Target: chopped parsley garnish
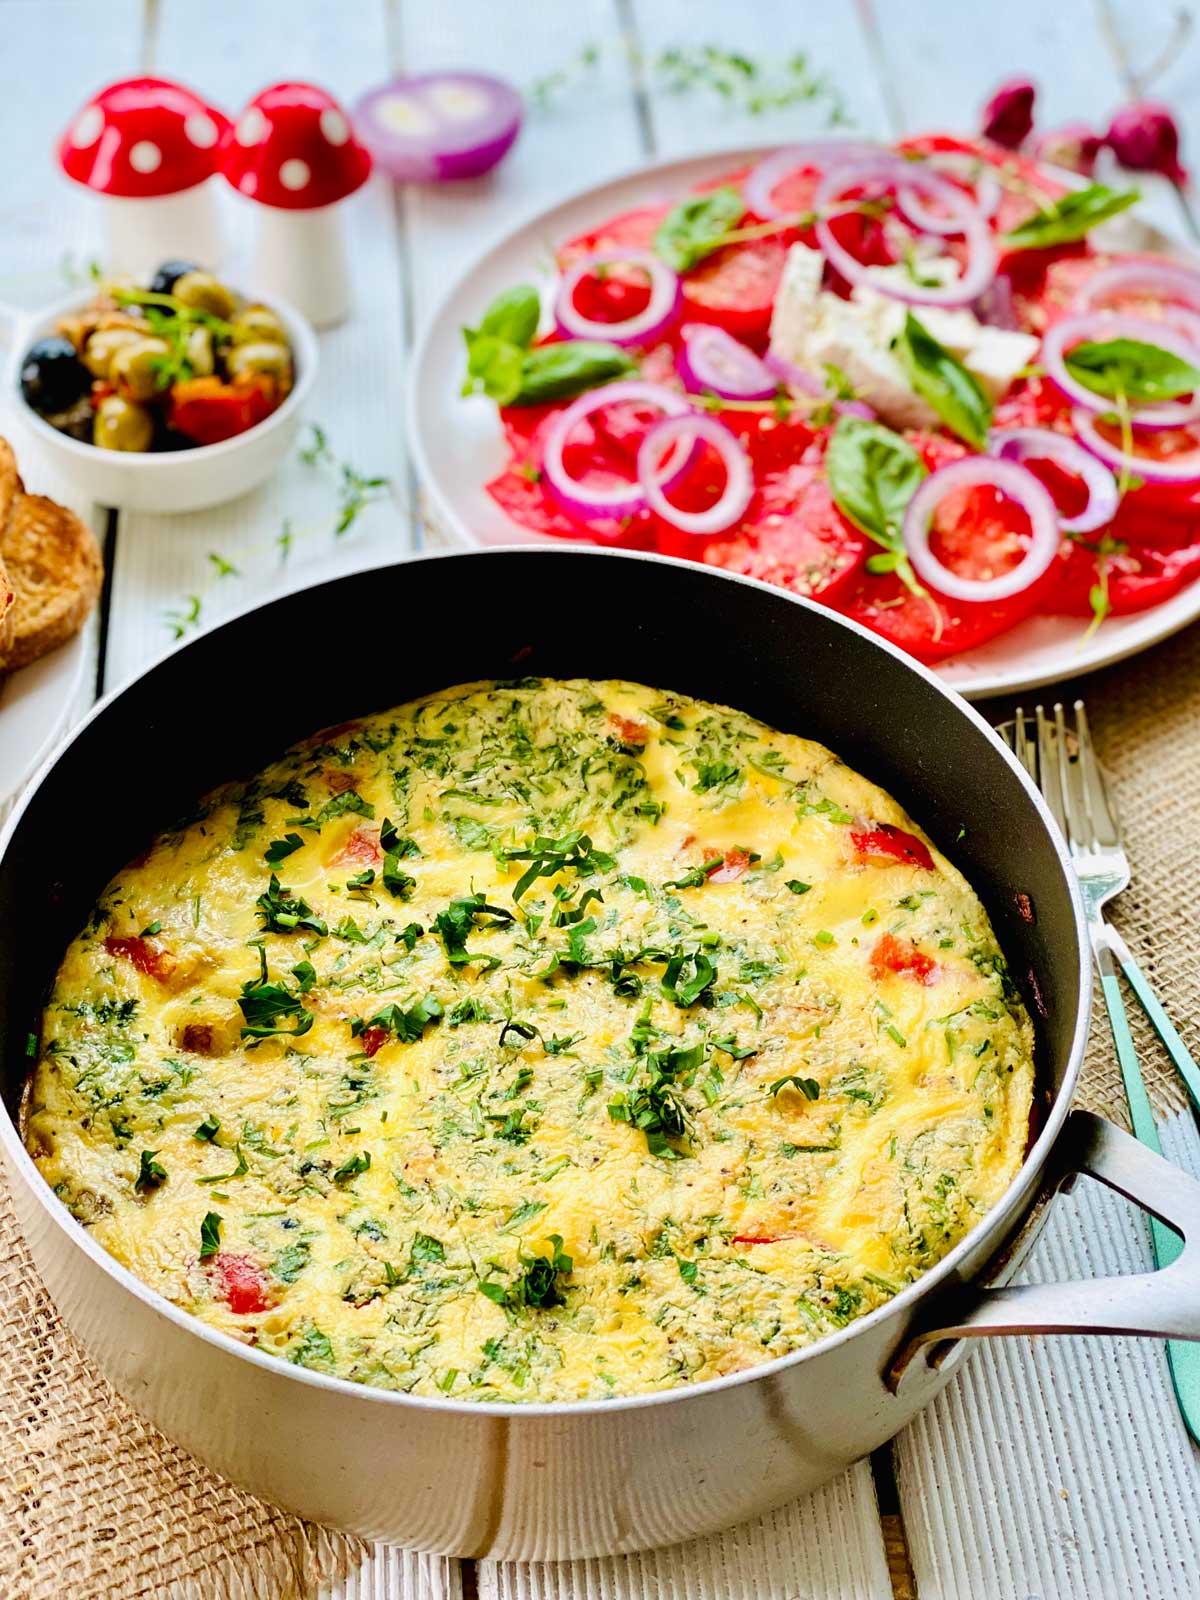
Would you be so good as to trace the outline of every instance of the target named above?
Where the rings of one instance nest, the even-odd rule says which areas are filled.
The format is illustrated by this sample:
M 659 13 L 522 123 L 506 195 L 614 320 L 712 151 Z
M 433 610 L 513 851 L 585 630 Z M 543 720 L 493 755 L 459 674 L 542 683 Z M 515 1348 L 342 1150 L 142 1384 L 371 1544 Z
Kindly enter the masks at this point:
M 785 1087 L 792 1086 L 809 1101 L 818 1100 L 820 1093 L 820 1086 L 817 1080 L 790 1073 L 774 1081 L 767 1088 L 768 1097 L 776 1097 Z
M 371 1155 L 369 1151 L 361 1151 L 350 1157 L 336 1169 L 333 1175 L 335 1183 L 341 1184 L 368 1170 L 371 1165 Z
M 164 1167 L 156 1160 L 157 1151 L 143 1150 L 140 1154 L 139 1170 L 135 1179 L 134 1187 L 137 1192 L 142 1192 L 155 1187 L 166 1181 L 168 1175 Z
M 256 906 L 262 918 L 262 931 L 285 933 L 303 929 L 325 936 L 328 925 L 313 913 L 311 906 L 299 896 L 293 896 L 288 888 L 282 887 L 276 874 L 272 872 L 268 888 L 257 900 Z
M 356 1018 L 351 1023 L 352 1034 L 357 1036 L 369 1028 L 381 1028 L 390 1033 L 399 1041 L 409 1043 L 418 1041 L 429 1024 L 440 1019 L 443 1014 L 442 1003 L 432 994 L 428 994 L 406 1010 L 393 1001 L 368 1019 Z
M 791 879 L 786 881 L 785 887 L 793 894 L 798 896 L 809 892 L 812 886 L 797 879 Z
M 269 866 L 274 867 L 279 865 L 289 856 L 303 847 L 303 840 L 300 835 L 294 832 L 289 832 L 281 839 L 272 841 L 264 854 L 264 859 Z
M 193 1138 L 201 1142 L 212 1142 L 220 1128 L 220 1122 L 215 1115 L 210 1114 L 194 1129 Z
M 547 877 L 570 869 L 584 877 L 613 868 L 616 860 L 612 855 L 595 849 L 590 838 L 578 829 L 557 840 L 538 835 L 530 846 L 519 849 L 506 849 L 501 853 L 504 861 L 527 861 L 531 863 L 513 889 L 512 899 L 517 903 L 539 877 Z
M 466 948 L 466 942 L 476 928 L 476 919 L 484 919 L 481 926 L 504 926 L 513 923 L 513 914 L 505 909 L 487 904 L 481 893 L 453 900 L 445 911 L 438 913 L 434 921 L 435 930 L 442 941 L 450 966 L 463 966 L 478 961 L 486 962 L 490 968 L 500 964 L 498 958 L 470 953 Z
M 245 1020 L 240 1035 L 257 1040 L 278 1036 L 298 1037 L 308 1032 L 313 1024 L 313 1014 L 302 1004 L 298 993 L 293 993 L 286 985 L 269 982 L 265 952 L 260 944 L 259 949 L 261 970 L 259 979 L 243 983 L 239 1004 Z M 295 1026 L 290 1028 L 278 1026 L 281 1019 L 294 1020 Z
M 206 1213 L 201 1223 L 199 1257 L 201 1261 L 217 1253 L 220 1247 L 220 1237 L 222 1218 L 220 1214 L 211 1211 Z
M 566 1304 L 561 1282 L 573 1272 L 573 1259 L 562 1251 L 563 1238 L 556 1234 L 549 1237 L 550 1255 L 520 1256 L 522 1271 L 516 1280 L 507 1287 L 493 1280 L 484 1280 L 479 1283 L 480 1292 L 497 1304 L 513 1312 L 520 1308 L 547 1309 Z

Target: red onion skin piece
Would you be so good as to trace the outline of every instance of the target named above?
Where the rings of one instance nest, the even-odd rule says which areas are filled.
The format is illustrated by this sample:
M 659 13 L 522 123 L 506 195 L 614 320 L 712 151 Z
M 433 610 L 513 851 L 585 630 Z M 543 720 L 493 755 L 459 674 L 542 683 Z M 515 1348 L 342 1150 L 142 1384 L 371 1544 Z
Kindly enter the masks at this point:
M 1106 142 L 1120 163 L 1131 170 L 1159 173 L 1180 186 L 1188 181 L 1188 174 L 1180 159 L 1180 133 L 1173 114 L 1167 106 L 1159 102 L 1145 101 L 1126 107 L 1115 115 L 1106 133 Z
M 771 398 L 778 391 L 769 365 L 746 346 L 713 324 L 689 324 L 682 329 L 676 364 L 687 389 L 694 393 L 712 392 L 726 399 L 757 401 Z M 706 372 L 706 345 L 713 356 L 723 348 L 733 362 L 742 362 L 746 382 L 740 388 L 730 388 L 723 374 L 719 383 L 711 361 Z
M 1036 87 L 1032 81 L 1026 78 L 1017 77 L 1005 81 L 999 85 L 983 108 L 981 131 L 985 137 L 1010 150 L 1017 150 L 1029 136 L 1033 128 Z

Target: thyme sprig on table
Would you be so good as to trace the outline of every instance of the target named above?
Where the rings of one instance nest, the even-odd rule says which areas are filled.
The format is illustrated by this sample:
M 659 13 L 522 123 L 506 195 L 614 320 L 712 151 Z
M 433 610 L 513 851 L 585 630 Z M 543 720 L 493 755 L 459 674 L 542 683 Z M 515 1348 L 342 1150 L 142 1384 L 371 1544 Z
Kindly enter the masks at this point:
M 300 458 L 306 465 L 336 475 L 338 496 L 333 515 L 298 530 L 285 518 L 280 531 L 267 545 L 251 548 L 249 557 L 275 550 L 281 562 L 287 561 L 295 544 L 323 533 L 331 533 L 336 541 L 346 535 L 368 507 L 384 498 L 392 486 L 386 475 L 365 474 L 350 462 L 337 456 L 324 429 L 310 422 L 308 439 L 299 451 Z M 205 599 L 215 584 L 226 578 L 242 576 L 242 569 L 217 551 L 209 551 L 210 570 L 207 582 L 196 591 L 185 595 L 179 605 L 164 611 L 163 618 L 175 641 L 180 640 L 201 623 Z

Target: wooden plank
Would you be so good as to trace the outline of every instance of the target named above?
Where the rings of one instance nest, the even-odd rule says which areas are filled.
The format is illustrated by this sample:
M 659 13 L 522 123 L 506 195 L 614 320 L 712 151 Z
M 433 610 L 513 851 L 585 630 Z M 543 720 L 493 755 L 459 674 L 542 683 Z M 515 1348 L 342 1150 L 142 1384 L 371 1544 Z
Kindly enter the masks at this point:
M 850 5 L 798 6 L 791 0 L 759 0 L 733 9 L 723 0 L 631 0 L 654 145 L 659 156 L 678 156 L 736 144 L 783 143 L 844 132 L 885 136 L 889 126 L 884 99 L 856 9 Z M 825 84 L 810 100 L 755 111 L 698 85 L 683 92 L 671 92 L 660 63 L 665 51 L 695 51 L 709 45 L 745 56 L 757 67 L 765 84 L 785 82 L 784 64 L 792 57 L 804 55 L 813 81 Z M 831 114 L 838 105 L 845 111 L 845 124 L 834 125 Z
M 956 1381 L 898 1440 L 899 1482 L 920 1600 L 1126 1600 L 1130 1596 L 1194 1595 L 1200 1564 L 1200 1456 L 1179 1418 L 1161 1345 L 1149 1340 L 1050 1338 L 986 1341 Z M 1042 1283 L 1146 1270 L 1151 1261 L 1145 1220 L 1118 1198 L 1087 1179 L 1070 1196 L 1060 1197 L 1023 1280 Z M 1190 1113 L 1179 1113 L 1162 1129 L 1166 1152 L 1181 1165 L 1200 1171 Z
M 629 1557 L 557 1563 L 503 1564 L 480 1562 L 477 1569 L 479 1600 L 671 1600 L 834 1600 L 890 1600 L 892 1592 L 878 1519 L 863 1517 L 863 1506 L 875 1504 L 869 1465 L 864 1462 L 810 1496 L 755 1521 L 707 1539 Z
M 408 237 L 414 316 L 419 331 L 449 283 L 497 237 L 528 216 L 590 182 L 598 182 L 636 163 L 642 151 L 627 58 L 619 43 L 619 21 L 615 0 L 578 0 L 571 5 L 531 4 L 497 6 L 490 0 L 456 0 L 452 6 L 400 5 L 397 0 L 393 51 L 405 71 L 480 66 L 510 80 L 529 96 L 538 83 L 562 72 L 566 83 L 542 105 L 531 97 L 525 126 L 512 152 L 491 175 L 453 185 L 409 186 L 400 192 L 398 201 Z M 577 70 L 581 51 L 595 44 L 600 54 L 595 68 Z
M 113 620 L 107 679 L 111 688 L 172 642 L 163 614 L 186 605 L 186 596 L 201 592 L 206 623 L 293 586 L 405 553 L 412 545 L 406 506 L 406 462 L 400 418 L 405 362 L 400 266 L 390 185 L 377 176 L 344 206 L 356 295 L 354 315 L 344 325 L 321 335 L 320 371 L 308 415 L 327 430 L 336 455 L 367 475 L 389 476 L 395 492 L 360 516 L 349 538 L 336 542 L 337 473 L 308 467 L 295 456 L 261 489 L 226 505 L 180 517 L 130 513 L 122 517 L 114 579 Z M 383 0 L 355 7 L 353 28 L 335 7 L 263 0 L 249 8 L 240 0 L 219 0 L 199 10 L 189 0 L 163 0 L 157 33 L 155 67 L 167 75 L 177 74 L 233 110 L 282 72 L 319 81 L 350 102 L 381 72 L 388 44 Z M 253 210 L 230 193 L 228 210 L 235 242 L 229 274 L 235 283 L 246 261 Z M 276 542 L 286 522 L 297 538 L 286 565 L 281 564 Z M 239 575 L 217 579 L 212 552 L 237 566 Z M 280 59 L 281 42 L 286 42 L 286 68 Z

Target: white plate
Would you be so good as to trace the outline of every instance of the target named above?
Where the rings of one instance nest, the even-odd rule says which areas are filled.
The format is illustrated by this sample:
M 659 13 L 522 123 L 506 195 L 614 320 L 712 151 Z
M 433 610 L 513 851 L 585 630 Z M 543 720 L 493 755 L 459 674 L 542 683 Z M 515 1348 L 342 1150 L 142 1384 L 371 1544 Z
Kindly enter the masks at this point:
M 558 243 L 624 210 L 676 198 L 683 189 L 740 165 L 754 163 L 776 146 L 729 150 L 644 168 L 586 190 L 533 216 L 494 244 L 449 291 L 424 332 L 414 358 L 409 389 L 409 433 L 417 472 L 432 504 L 434 529 L 462 547 L 562 542 L 554 537 L 532 533 L 513 523 L 487 495 L 483 486 L 505 466 L 507 453 L 493 403 L 481 397 L 463 398 L 459 392 L 465 366 L 461 327 L 473 324 L 492 295 L 520 281 L 553 281 L 553 250 Z M 1139 652 L 1200 617 L 1199 580 L 1151 611 L 1108 620 L 1088 639 L 1081 618 L 1036 617 L 978 649 L 959 656 L 939 669 L 943 680 L 969 698 L 1033 689 L 1100 668 Z M 1124 248 L 1178 250 L 1178 243 L 1145 224 L 1120 219 L 1122 226 L 1110 225 L 1107 236 Z
M 10 675 L 0 686 L 0 814 L 60 738 L 80 687 L 88 652 L 83 634 L 77 636 L 34 663 Z

